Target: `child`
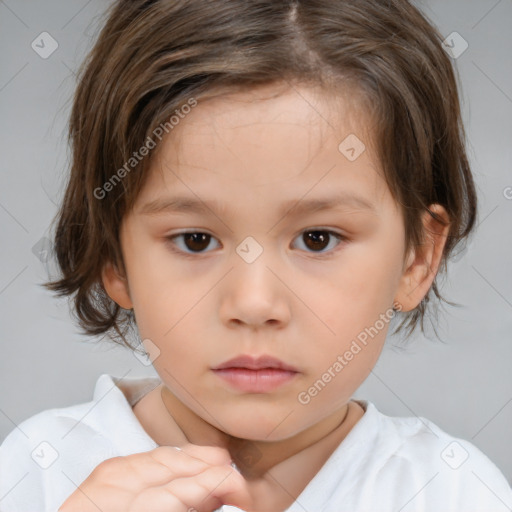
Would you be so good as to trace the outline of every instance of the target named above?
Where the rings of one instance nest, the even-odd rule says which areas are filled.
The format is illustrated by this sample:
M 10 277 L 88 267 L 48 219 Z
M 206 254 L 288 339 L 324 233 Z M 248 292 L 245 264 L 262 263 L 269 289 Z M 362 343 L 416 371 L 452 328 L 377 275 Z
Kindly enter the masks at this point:
M 372 402 L 350 398 L 376 365 L 392 319 L 400 318 L 410 334 L 423 318 L 432 292 L 440 299 L 435 275 L 472 230 L 476 216 L 476 193 L 466 155 L 455 75 L 437 30 L 407 0 L 254 0 L 119 0 L 112 5 L 106 24 L 82 70 L 71 116 L 72 167 L 55 234 L 55 249 L 63 278 L 47 285 L 62 295 L 73 295 L 79 325 L 90 335 L 110 334 L 113 340 L 131 347 L 127 330 L 135 327 L 160 378 L 140 379 L 102 375 L 97 382 L 92 402 L 42 412 L 26 420 L 6 438 L 0 449 L 0 508 L 3 512 L 70 511 L 136 512 L 287 511 L 504 511 L 512 508 L 512 490 L 496 466 L 471 443 L 452 437 L 424 418 L 393 418 L 380 413 Z

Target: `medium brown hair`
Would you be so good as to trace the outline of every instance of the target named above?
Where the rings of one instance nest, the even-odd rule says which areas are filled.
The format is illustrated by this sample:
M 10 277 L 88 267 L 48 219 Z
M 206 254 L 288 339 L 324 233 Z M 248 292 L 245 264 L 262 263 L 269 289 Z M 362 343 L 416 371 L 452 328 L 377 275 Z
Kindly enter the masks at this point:
M 125 273 L 118 232 L 124 215 L 131 209 L 145 181 L 156 151 L 151 152 L 131 169 L 126 166 L 136 150 L 192 98 L 200 99 L 215 90 L 241 91 L 262 85 L 285 82 L 320 86 L 336 93 L 349 82 L 361 93 L 366 110 L 371 106 L 376 148 L 389 190 L 401 208 L 405 224 L 406 250 L 423 243 L 425 235 L 420 217 L 432 203 L 443 205 L 451 220 L 441 264 L 443 271 L 456 246 L 469 236 L 475 222 L 477 202 L 475 188 L 467 158 L 455 72 L 435 26 L 415 7 L 405 0 L 116 0 L 105 14 L 106 20 L 96 42 L 80 69 L 69 124 L 69 141 L 72 152 L 71 171 L 61 206 L 55 218 L 54 251 L 62 276 L 43 285 L 62 296 L 76 293 L 73 310 L 81 327 L 89 335 L 109 334 L 112 340 L 130 347 L 125 330 L 136 326 L 134 313 L 123 309 L 108 297 L 101 280 L 101 270 L 108 260 Z M 424 317 L 431 293 L 448 303 L 440 294 L 435 278 L 430 291 L 414 311 L 398 313 L 404 317 L 393 335 L 408 326 L 408 337 Z M 108 183 L 115 183 L 101 199 L 97 191 Z M 429 212 L 438 221 L 445 224 L 435 213 Z

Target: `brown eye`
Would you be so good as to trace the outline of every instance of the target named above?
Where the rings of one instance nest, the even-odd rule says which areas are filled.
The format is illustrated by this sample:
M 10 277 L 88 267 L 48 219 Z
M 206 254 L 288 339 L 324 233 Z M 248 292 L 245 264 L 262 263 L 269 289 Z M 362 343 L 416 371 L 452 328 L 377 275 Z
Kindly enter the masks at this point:
M 333 246 L 333 238 L 338 240 L 338 242 L 334 244 L 334 248 L 345 238 L 338 233 L 328 230 L 308 230 L 303 232 L 302 232 L 299 238 L 303 243 L 306 248 L 306 252 L 310 252 L 322 254 L 332 252 L 332 250 L 324 250 L 330 246 Z
M 168 241 L 171 245 L 172 249 L 185 255 L 201 254 L 202 253 L 211 251 L 205 251 L 208 247 L 213 237 L 207 233 L 197 232 L 189 232 L 187 233 L 182 233 L 166 237 Z M 182 243 L 175 242 L 175 239 L 182 240 Z M 178 246 L 178 249 L 174 249 L 174 246 Z
M 303 238 L 307 247 L 313 250 L 323 250 L 328 244 L 329 239 L 330 235 L 324 232 L 320 231 L 313 231 L 309 232 L 305 232 L 303 235 Z
M 315 229 L 303 231 L 298 238 L 305 247 L 304 251 L 315 254 L 329 256 L 335 252 L 335 248 L 346 238 L 340 234 L 330 230 Z M 172 250 L 184 256 L 191 256 L 203 254 L 211 252 L 208 248 L 212 239 L 216 240 L 213 236 L 202 232 L 185 232 L 165 237 Z
M 187 248 L 193 251 L 202 251 L 207 248 L 211 239 L 211 236 L 205 233 L 188 233 L 184 235 L 184 242 Z

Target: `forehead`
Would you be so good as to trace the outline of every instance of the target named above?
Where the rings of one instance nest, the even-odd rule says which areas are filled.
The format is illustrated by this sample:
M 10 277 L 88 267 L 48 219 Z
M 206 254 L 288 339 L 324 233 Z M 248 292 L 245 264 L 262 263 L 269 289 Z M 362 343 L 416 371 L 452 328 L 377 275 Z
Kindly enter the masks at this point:
M 244 146 L 261 145 L 270 140 L 270 133 L 274 136 L 280 132 L 283 139 L 293 141 L 292 133 L 311 138 L 322 137 L 347 130 L 358 131 L 362 138 L 369 138 L 365 132 L 370 128 L 363 109 L 362 96 L 358 90 L 339 89 L 338 93 L 328 92 L 318 87 L 308 87 L 296 85 L 279 84 L 258 87 L 253 89 L 234 93 L 213 93 L 199 99 L 199 105 L 179 123 L 168 137 L 175 150 L 185 138 L 190 143 L 194 137 L 200 138 L 202 144 L 218 145 L 220 129 L 225 135 L 232 131 L 231 138 L 233 144 L 242 142 L 235 136 L 239 133 L 256 137 L 252 140 L 246 140 Z
M 384 191 L 379 164 L 374 154 L 369 118 L 361 108 L 357 92 L 344 91 L 337 95 L 318 89 L 286 85 L 262 87 L 247 91 L 200 98 L 196 107 L 179 122 L 162 142 L 139 202 L 148 200 L 164 190 L 194 193 L 200 197 L 216 186 L 216 195 L 222 194 L 221 201 L 233 199 L 233 193 L 262 193 L 269 199 L 279 192 L 280 197 L 288 195 L 290 200 L 314 188 L 320 193 L 337 184 L 339 191 L 364 192 L 373 196 L 377 202 Z M 356 160 L 350 161 L 340 149 L 340 144 L 347 140 L 360 142 L 366 148 Z

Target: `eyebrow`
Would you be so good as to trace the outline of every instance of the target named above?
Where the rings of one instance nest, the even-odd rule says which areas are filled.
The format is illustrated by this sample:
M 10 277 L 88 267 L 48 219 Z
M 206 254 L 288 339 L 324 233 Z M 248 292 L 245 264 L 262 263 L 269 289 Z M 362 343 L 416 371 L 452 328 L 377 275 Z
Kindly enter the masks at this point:
M 362 196 L 349 192 L 342 192 L 333 196 L 310 199 L 295 199 L 284 202 L 280 206 L 279 215 L 285 215 L 290 211 L 295 215 L 333 209 L 345 206 L 360 210 L 364 210 L 377 215 L 377 211 L 375 205 L 368 199 Z M 153 200 L 143 205 L 139 211 L 141 214 L 151 216 L 182 212 L 199 213 L 205 214 L 222 211 L 226 207 L 222 203 L 215 199 L 207 200 L 202 200 L 197 198 L 184 196 L 176 196 L 178 197 L 158 198 Z

